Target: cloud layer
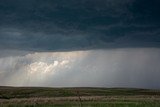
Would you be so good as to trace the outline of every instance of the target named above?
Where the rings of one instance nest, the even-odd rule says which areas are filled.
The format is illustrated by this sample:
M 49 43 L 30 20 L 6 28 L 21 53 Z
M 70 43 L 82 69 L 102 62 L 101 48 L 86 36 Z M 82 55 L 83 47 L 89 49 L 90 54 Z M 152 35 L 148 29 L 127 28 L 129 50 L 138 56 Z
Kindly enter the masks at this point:
M 1 0 L 0 5 L 0 85 L 25 86 L 47 86 L 62 87 L 69 86 L 114 87 L 127 87 L 150 88 L 160 88 L 159 76 L 160 64 L 160 13 L 160 0 L 81 0 L 13 0 Z
M 141 47 L 160 47 L 160 17 L 159 13 L 160 9 L 160 4 L 159 0 L 123 0 L 119 1 L 115 0 L 83 0 L 79 1 L 71 0 L 37 0 L 23 0 L 23 2 L 20 0 L 15 0 L 14 2 L 11 0 L 2 0 L 0 3 L 0 18 L 1 16 L 0 25 L 0 49 L 13 49 L 29 51 L 64 51 L 81 50 L 109 48 Z
M 0 58 L 0 85 L 23 86 L 41 86 L 64 87 L 78 87 L 76 86 L 83 87 L 127 87 L 148 88 L 152 88 L 159 89 L 160 87 L 159 77 L 160 73 L 159 71 L 160 67 L 159 65 L 160 63 L 160 49 L 156 48 L 127 48 L 125 49 L 121 49 L 99 50 L 81 51 L 65 52 L 48 52 L 36 53 L 28 54 L 24 56 L 19 56 Z

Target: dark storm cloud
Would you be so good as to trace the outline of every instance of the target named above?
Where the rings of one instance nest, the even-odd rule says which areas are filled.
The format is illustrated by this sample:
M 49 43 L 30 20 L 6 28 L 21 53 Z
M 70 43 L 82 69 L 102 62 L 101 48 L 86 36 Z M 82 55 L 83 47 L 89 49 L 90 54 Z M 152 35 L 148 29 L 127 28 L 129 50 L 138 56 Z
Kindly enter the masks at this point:
M 1 0 L 0 5 L 0 49 L 11 49 L 45 51 L 78 50 L 91 49 L 102 48 L 135 47 L 160 47 L 160 13 L 159 15 L 160 7 L 159 8 L 160 2 L 159 0 L 100 0 L 79 0 L 81 1 L 73 0 L 13 0 Z

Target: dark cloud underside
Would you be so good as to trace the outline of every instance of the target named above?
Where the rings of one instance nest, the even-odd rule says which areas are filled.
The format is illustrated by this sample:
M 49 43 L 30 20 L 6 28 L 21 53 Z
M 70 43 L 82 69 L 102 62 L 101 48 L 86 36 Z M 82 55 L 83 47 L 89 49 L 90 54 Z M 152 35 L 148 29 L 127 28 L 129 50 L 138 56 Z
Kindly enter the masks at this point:
M 52 50 L 50 51 L 67 50 L 73 50 L 105 48 L 134 47 L 160 47 L 160 13 L 159 15 L 160 7 L 160 1 L 158 0 L 99 0 L 40 0 L 1 0 L 0 5 L 0 49 L 11 49 L 45 51 Z

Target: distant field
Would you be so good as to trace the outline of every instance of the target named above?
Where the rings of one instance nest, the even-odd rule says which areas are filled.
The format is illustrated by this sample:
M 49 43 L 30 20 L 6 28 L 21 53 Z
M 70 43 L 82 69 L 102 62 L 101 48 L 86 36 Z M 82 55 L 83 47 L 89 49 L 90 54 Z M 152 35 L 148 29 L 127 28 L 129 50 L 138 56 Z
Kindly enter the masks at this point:
M 124 88 L 49 88 L 29 87 L 0 87 L 0 107 L 160 107 L 160 90 L 148 90 L 144 89 Z

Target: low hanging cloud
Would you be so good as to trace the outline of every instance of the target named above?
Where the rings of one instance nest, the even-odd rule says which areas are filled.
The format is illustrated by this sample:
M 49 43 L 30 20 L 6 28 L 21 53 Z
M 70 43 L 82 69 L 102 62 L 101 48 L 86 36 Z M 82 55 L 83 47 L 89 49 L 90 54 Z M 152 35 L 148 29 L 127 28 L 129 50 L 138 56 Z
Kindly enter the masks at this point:
M 16 56 L 4 57 L 0 58 L 0 85 L 23 86 L 39 86 L 62 87 L 127 87 L 146 88 L 150 88 L 159 89 L 160 87 L 159 74 L 160 76 L 160 48 L 122 48 L 120 49 L 96 50 L 81 51 L 63 52 L 38 52 L 27 54 L 23 56 Z
M 102 49 L 115 48 L 122 48 L 151 47 L 160 48 L 160 17 L 159 13 L 160 9 L 160 1 L 158 0 L 106 0 L 82 0 L 78 1 L 72 0 L 35 0 L 1 0 L 0 5 L 0 15 L 1 19 L 0 22 L 0 50 L 17 50 L 46 52 L 51 51 L 70 51 Z

